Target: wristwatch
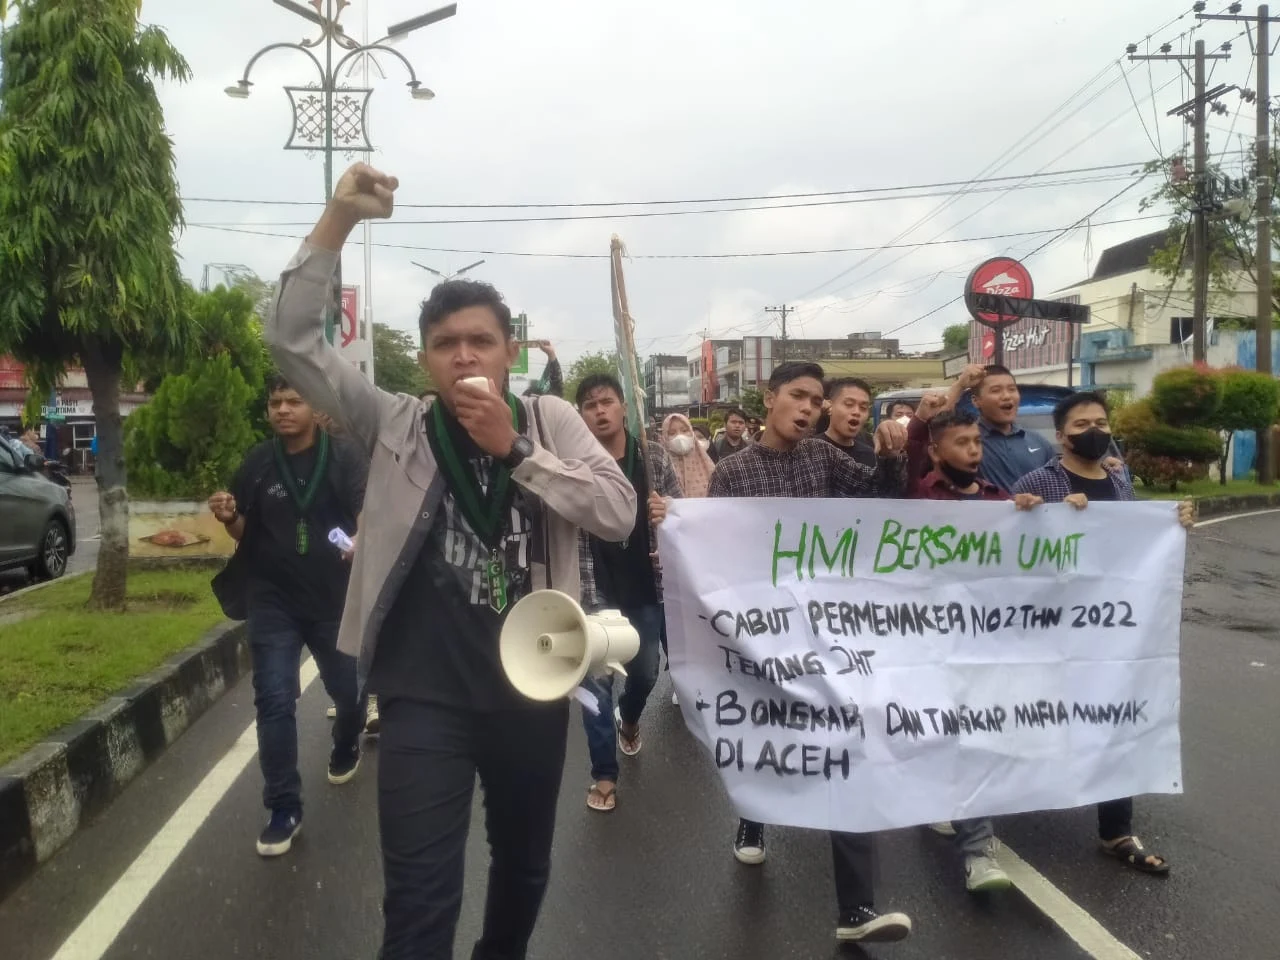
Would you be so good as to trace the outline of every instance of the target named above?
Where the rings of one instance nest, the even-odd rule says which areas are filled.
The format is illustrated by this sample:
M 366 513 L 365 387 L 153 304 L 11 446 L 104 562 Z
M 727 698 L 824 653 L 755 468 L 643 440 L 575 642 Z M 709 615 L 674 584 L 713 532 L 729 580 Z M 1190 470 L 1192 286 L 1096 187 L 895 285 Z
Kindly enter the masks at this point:
M 528 457 L 534 453 L 534 445 L 528 438 L 522 435 L 517 435 L 508 454 L 501 462 L 509 469 L 514 470 Z

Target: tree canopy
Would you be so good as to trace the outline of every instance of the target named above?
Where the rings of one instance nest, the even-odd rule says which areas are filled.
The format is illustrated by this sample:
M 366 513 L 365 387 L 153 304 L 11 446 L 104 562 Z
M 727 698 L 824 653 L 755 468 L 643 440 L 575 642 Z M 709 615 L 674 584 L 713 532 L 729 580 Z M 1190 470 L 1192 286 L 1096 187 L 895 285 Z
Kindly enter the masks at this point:
M 943 349 L 949 354 L 965 353 L 968 349 L 969 337 L 969 323 L 958 323 L 947 326 L 943 331 Z
M 417 359 L 417 341 L 412 333 L 375 322 L 373 326 L 373 349 L 375 385 L 382 389 L 391 392 L 419 396 L 427 389 L 428 379 Z
M 576 404 L 578 387 L 583 379 L 595 373 L 607 373 L 617 377 L 619 372 L 619 359 L 616 351 L 598 351 L 593 353 L 585 354 L 577 359 L 570 365 L 565 377 L 564 400 Z

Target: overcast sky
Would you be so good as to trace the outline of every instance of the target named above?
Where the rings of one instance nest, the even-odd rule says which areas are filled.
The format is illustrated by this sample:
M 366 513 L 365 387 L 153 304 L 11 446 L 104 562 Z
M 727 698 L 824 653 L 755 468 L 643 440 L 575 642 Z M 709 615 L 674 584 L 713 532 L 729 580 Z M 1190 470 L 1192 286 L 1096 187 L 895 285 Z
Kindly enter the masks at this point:
M 1239 31 L 1215 22 L 1187 38 L 1196 23 L 1182 0 L 1076 0 L 1069 4 L 1015 0 L 791 0 L 595 0 L 459 0 L 457 16 L 415 33 L 398 45 L 438 97 L 426 103 L 409 98 L 403 65 L 386 57 L 371 100 L 372 163 L 401 178 L 395 219 L 372 230 L 375 244 L 477 251 L 607 255 L 611 233 L 620 234 L 634 258 L 625 271 L 641 354 L 687 351 L 705 329 L 719 336 L 770 332 L 766 305 L 793 304 L 792 336 L 825 337 L 870 330 L 893 332 L 908 350 L 936 346 L 943 326 L 967 319 L 959 303 L 919 319 L 959 294 L 969 268 L 990 255 L 1027 255 L 1056 233 L 867 253 L 849 252 L 711 260 L 641 259 L 645 255 L 711 254 L 853 248 L 1061 229 L 1094 213 L 1090 222 L 1027 260 L 1041 296 L 1086 277 L 1104 247 L 1159 228 L 1158 220 L 1101 225 L 1135 217 L 1150 180 L 1110 203 L 1137 164 L 1184 142 L 1183 124 L 1164 113 L 1190 95 L 1176 64 L 1126 65 L 1142 123 L 1118 65 L 1127 43 L 1185 49 L 1199 35 L 1213 48 Z M 308 38 L 315 28 L 268 0 L 144 0 L 143 19 L 163 26 L 194 69 L 190 84 L 162 88 L 189 225 L 179 244 L 187 274 L 197 280 L 206 262 L 241 263 L 270 278 L 286 263 L 298 241 L 230 232 L 224 227 L 301 237 L 320 206 L 271 204 L 275 201 L 317 202 L 323 194 L 321 157 L 282 149 L 291 122 L 284 84 L 305 85 L 317 76 L 303 55 L 286 49 L 259 60 L 247 101 L 224 96 L 252 54 L 267 43 Z M 472 275 L 493 282 L 567 358 L 613 344 L 607 259 L 561 259 L 375 246 L 367 285 L 360 250 L 349 248 L 344 276 L 372 288 L 374 319 L 410 330 L 433 279 L 413 259 L 446 271 L 485 258 Z M 610 213 L 616 209 L 497 210 L 412 208 L 408 205 L 690 200 L 892 188 L 1112 165 L 1134 166 L 1023 182 L 1108 178 L 1001 192 L 1016 180 L 984 184 L 969 196 L 914 196 L 841 204 L 695 215 L 512 223 L 424 224 L 412 221 Z M 439 6 L 440 0 L 368 0 L 373 38 L 393 23 Z M 1236 148 L 1254 126 L 1251 106 L 1237 117 L 1234 94 L 1228 116 L 1213 118 L 1212 149 Z M 1246 84 L 1250 58 L 1246 39 L 1213 78 Z M 342 15 L 348 33 L 360 37 L 366 4 L 358 0 Z M 763 205 L 749 202 L 626 208 L 641 211 Z

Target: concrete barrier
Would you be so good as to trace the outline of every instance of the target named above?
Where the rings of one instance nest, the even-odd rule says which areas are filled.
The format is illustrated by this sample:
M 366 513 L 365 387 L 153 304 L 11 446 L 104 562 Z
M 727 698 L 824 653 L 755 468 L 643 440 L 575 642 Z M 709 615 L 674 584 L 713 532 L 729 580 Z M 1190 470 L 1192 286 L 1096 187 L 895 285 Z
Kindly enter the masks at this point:
M 244 624 L 223 624 L 78 720 L 61 729 L 0 770 L 0 899 L 4 898 L 112 800 L 251 667 Z

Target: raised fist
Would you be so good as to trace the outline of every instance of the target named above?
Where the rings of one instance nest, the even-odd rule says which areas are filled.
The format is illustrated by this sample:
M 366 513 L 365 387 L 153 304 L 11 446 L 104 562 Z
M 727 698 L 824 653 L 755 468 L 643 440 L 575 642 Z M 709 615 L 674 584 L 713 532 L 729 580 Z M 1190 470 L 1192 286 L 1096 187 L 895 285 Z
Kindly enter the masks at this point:
M 367 219 L 390 218 L 394 208 L 394 192 L 398 187 L 398 179 L 383 173 L 360 161 L 344 172 L 334 189 L 331 206 L 353 222 L 359 222 Z
M 924 394 L 917 406 L 915 414 L 918 418 L 926 422 L 930 420 L 945 408 L 948 403 L 947 395 L 934 392 Z

